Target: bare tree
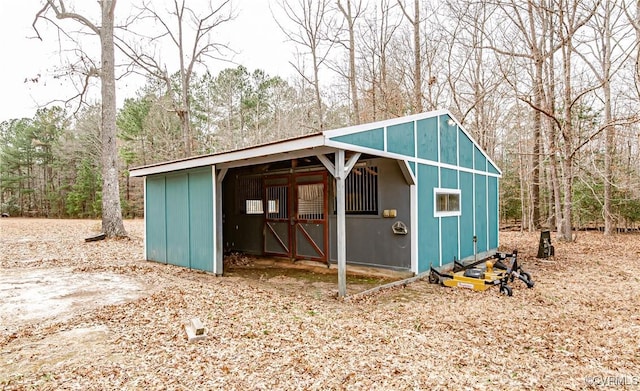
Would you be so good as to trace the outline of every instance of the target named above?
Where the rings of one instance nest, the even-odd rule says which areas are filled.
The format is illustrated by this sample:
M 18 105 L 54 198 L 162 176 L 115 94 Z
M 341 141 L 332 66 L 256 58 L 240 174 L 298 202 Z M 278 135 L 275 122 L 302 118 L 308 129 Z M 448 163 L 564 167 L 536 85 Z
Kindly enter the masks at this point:
M 173 0 L 172 7 L 164 12 L 157 10 L 157 4 L 149 2 L 144 2 L 138 19 L 143 22 L 150 20 L 157 22 L 160 30 L 156 35 L 144 37 L 146 46 L 135 46 L 123 40 L 118 41 L 118 45 L 129 58 L 146 73 L 164 82 L 166 88 L 166 92 L 171 99 L 172 109 L 180 119 L 184 146 L 184 156 L 191 156 L 194 148 L 191 126 L 191 103 L 190 90 L 195 66 L 202 63 L 207 58 L 220 60 L 221 53 L 228 48 L 224 43 L 212 41 L 212 33 L 221 25 L 233 19 L 234 15 L 231 6 L 231 0 L 222 0 L 218 4 L 210 3 L 207 11 L 199 12 L 186 6 L 186 0 Z M 169 58 L 161 58 L 158 54 L 150 52 L 149 47 L 154 47 L 156 43 L 161 43 L 166 41 L 177 50 L 177 57 L 179 64 L 179 77 L 177 81 L 179 93 L 175 93 L 174 82 L 165 62 Z
M 401 17 L 396 17 L 392 11 L 396 2 L 391 0 L 380 0 L 380 4 L 373 7 L 373 11 L 365 19 L 366 27 L 360 41 L 360 45 L 363 49 L 361 53 L 360 66 L 363 70 L 362 75 L 363 84 L 371 86 L 365 89 L 364 98 L 365 107 L 362 111 L 365 120 L 373 121 L 383 118 L 402 116 L 402 105 L 399 98 L 401 94 L 395 82 L 391 81 L 389 76 L 390 48 L 393 42 L 396 31 L 400 26 Z
M 116 102 L 115 79 L 114 16 L 116 0 L 102 0 L 98 1 L 101 11 L 101 25 L 96 24 L 86 17 L 68 8 L 64 0 L 47 0 L 43 7 L 36 15 L 34 22 L 34 28 L 39 19 L 49 20 L 47 14 L 52 11 L 59 20 L 72 20 L 90 31 L 100 39 L 101 47 L 101 66 L 97 72 L 100 76 L 101 84 L 102 114 L 101 134 L 102 144 L 102 176 L 103 180 L 102 197 L 102 230 L 109 237 L 122 237 L 127 236 L 122 219 L 119 184 L 118 153 L 116 142 Z
M 329 35 L 329 31 L 335 31 L 335 25 L 328 17 L 330 0 L 291 0 L 286 0 L 279 4 L 284 14 L 293 27 L 289 29 L 289 24 L 282 24 L 274 17 L 278 25 L 289 41 L 299 46 L 304 52 L 300 54 L 297 63 L 290 62 L 301 78 L 313 88 L 315 100 L 317 123 L 311 126 L 317 130 L 323 130 L 325 126 L 325 119 L 320 82 L 320 71 L 328 57 L 334 41 Z M 304 60 L 307 56 L 311 57 L 312 76 L 307 76 Z
M 486 48 L 487 43 L 484 35 L 492 35 L 491 30 L 495 29 L 491 19 L 493 7 L 487 4 L 476 3 L 472 4 L 463 4 L 453 1 L 447 2 L 448 19 L 443 24 L 448 31 L 448 49 L 437 51 L 446 53 L 447 83 L 450 94 L 451 105 L 458 118 L 474 136 L 483 149 L 493 154 L 498 140 L 496 133 L 507 114 L 502 108 L 507 106 L 512 96 L 500 73 L 492 70 L 499 68 L 495 54 Z M 428 83 L 429 88 L 438 81 L 430 79 Z M 503 69 L 509 66 L 503 63 Z
M 413 74 L 413 89 L 414 101 L 413 106 L 415 114 L 423 111 L 422 95 L 422 50 L 420 28 L 421 21 L 420 16 L 420 0 L 414 0 L 414 10 L 413 15 L 410 15 L 404 4 L 404 0 L 398 0 L 398 3 L 403 13 L 412 26 L 413 30 L 414 67 Z
M 604 0 L 597 18 L 594 18 L 594 34 L 596 38 L 594 43 L 597 49 L 593 55 L 598 59 L 599 67 L 592 65 L 590 61 L 585 58 L 585 62 L 592 67 L 593 73 L 601 85 L 603 97 L 605 131 L 604 174 L 604 198 L 603 202 L 604 230 L 605 235 L 613 234 L 612 197 L 612 191 L 613 175 L 612 164 L 615 151 L 615 126 L 611 125 L 613 121 L 611 87 L 612 75 L 617 71 L 611 67 L 615 66 L 613 57 L 616 44 L 613 40 L 613 29 L 616 23 L 616 18 L 614 14 L 615 4 L 610 0 Z
M 525 50 L 497 48 L 494 44 L 490 45 L 491 49 L 502 55 L 528 60 L 533 67 L 532 82 L 532 91 L 519 97 L 532 107 L 533 124 L 532 125 L 534 136 L 532 154 L 534 161 L 531 181 L 532 213 L 533 214 L 530 229 L 537 229 L 540 225 L 540 178 L 541 156 L 542 113 L 546 110 L 544 99 L 544 76 L 543 72 L 545 59 L 552 55 L 556 48 L 549 51 L 545 50 L 546 37 L 548 33 L 544 28 L 548 25 L 543 22 L 548 15 L 545 7 L 530 0 L 524 5 L 514 0 L 498 2 L 499 8 L 503 10 L 503 14 L 509 19 L 515 30 L 505 30 L 510 33 L 517 32 Z M 515 47 L 513 35 L 502 39 L 507 47 Z M 487 36 L 489 42 L 494 41 L 493 37 Z M 514 74 L 509 77 L 519 77 Z
M 357 85 L 356 62 L 356 52 L 355 27 L 357 20 L 362 14 L 364 10 L 362 0 L 356 0 L 354 5 L 351 0 L 337 0 L 337 7 L 344 18 L 346 25 L 346 29 L 348 36 L 348 43 L 346 46 L 348 51 L 349 65 L 348 79 L 353 111 L 352 118 L 352 124 L 360 124 L 360 111 Z
M 584 143 L 578 143 L 577 139 L 574 116 L 579 109 L 580 98 L 593 88 L 588 87 L 576 93 L 573 83 L 572 64 L 575 48 L 575 37 L 578 32 L 595 14 L 595 8 L 582 8 L 578 0 L 573 2 L 561 3 L 558 7 L 558 18 L 561 24 L 557 30 L 559 41 L 561 42 L 562 76 L 563 89 L 562 94 L 563 113 L 561 118 L 557 118 L 558 126 L 561 131 L 563 142 L 563 154 L 562 158 L 563 178 L 562 184 L 564 195 L 562 223 L 560 237 L 565 240 L 573 241 L 573 233 L 572 219 L 573 211 L 573 186 L 575 173 L 574 158 Z

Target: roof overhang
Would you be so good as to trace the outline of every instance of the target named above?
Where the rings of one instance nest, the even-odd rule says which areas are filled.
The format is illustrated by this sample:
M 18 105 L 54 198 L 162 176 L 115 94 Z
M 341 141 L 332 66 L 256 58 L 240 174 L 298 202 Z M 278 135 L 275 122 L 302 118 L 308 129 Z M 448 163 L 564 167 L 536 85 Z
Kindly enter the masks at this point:
M 129 172 L 131 177 L 138 177 L 208 166 L 225 167 L 229 168 L 284 160 L 332 152 L 334 149 L 325 146 L 325 138 L 323 134 L 313 134 L 308 136 L 276 142 L 239 150 L 210 155 L 206 155 L 132 168 Z

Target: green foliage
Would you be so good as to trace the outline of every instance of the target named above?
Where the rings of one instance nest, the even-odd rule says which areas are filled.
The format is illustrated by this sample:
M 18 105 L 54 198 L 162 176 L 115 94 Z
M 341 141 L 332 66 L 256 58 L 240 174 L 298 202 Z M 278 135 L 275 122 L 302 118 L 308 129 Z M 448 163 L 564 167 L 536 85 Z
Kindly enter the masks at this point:
M 122 109 L 119 111 L 116 122 L 119 132 L 117 137 L 124 142 L 120 148 L 119 153 L 124 162 L 128 166 L 137 160 L 136 147 L 138 143 L 143 143 L 146 136 L 146 130 L 145 123 L 146 119 L 149 114 L 151 106 L 151 101 L 145 97 L 141 99 L 126 99 Z
M 598 181 L 593 178 L 588 178 L 575 182 L 573 188 L 574 216 L 574 224 L 578 227 L 584 227 L 590 224 L 600 225 L 604 225 L 603 214 L 603 209 L 604 190 L 603 183 Z
M 93 165 L 88 159 L 84 159 L 80 164 L 75 182 L 67 196 L 67 202 L 66 206 L 68 215 L 86 218 L 94 218 L 101 215 L 101 193 L 102 179 L 98 168 Z
M 613 213 L 628 224 L 635 224 L 640 223 L 640 198 L 633 198 L 633 194 L 629 191 L 614 191 L 614 198 L 612 201 L 612 205 Z
M 516 170 L 516 166 L 507 162 L 497 163 L 502 167 L 504 167 L 503 177 L 500 183 L 500 219 L 503 221 L 519 221 L 522 217 L 522 204 L 520 194 L 520 181 Z
M 4 122 L 0 125 L 0 137 L 2 142 L 0 146 L 0 202 L 15 214 L 24 214 L 49 215 L 51 211 L 51 203 L 57 201 L 56 172 L 53 168 L 57 163 L 57 157 L 55 153 L 60 137 L 67 125 L 64 110 L 58 107 L 39 109 L 32 119 L 23 118 Z

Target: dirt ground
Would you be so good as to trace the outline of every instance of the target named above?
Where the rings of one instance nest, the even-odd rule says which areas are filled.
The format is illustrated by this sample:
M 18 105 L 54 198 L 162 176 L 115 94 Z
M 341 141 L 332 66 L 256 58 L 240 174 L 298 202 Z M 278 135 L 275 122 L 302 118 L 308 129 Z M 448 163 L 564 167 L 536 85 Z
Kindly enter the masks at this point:
M 142 260 L 142 220 L 124 223 L 132 239 L 86 243 L 82 240 L 99 230 L 99 221 L 15 219 L 0 219 L 0 387 L 12 389 L 226 389 L 364 389 L 580 389 L 617 385 L 640 390 L 640 234 L 620 234 L 608 239 L 598 233 L 579 233 L 575 243 L 555 242 L 557 257 L 551 260 L 536 260 L 538 233 L 501 232 L 501 251 L 518 250 L 525 269 L 532 274 L 536 284 L 532 290 L 515 281 L 513 297 L 501 296 L 495 288 L 485 292 L 446 288 L 423 281 L 347 301 L 336 300 L 337 280 L 333 271 L 290 269 L 256 265 L 244 258 L 231 259 L 234 263 L 223 278 Z M 187 343 L 182 323 L 199 316 L 207 329 L 208 339 L 194 343 Z M 351 294 L 389 281 L 380 278 L 352 276 L 347 283 Z

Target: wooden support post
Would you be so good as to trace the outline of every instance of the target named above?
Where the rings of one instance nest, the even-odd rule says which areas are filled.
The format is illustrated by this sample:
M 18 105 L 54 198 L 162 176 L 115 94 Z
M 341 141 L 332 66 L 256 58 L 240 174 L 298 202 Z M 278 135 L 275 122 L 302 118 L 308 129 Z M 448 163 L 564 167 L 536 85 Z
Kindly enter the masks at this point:
M 217 172 L 215 165 L 211 165 L 212 175 L 212 182 L 213 212 L 212 216 L 213 234 L 213 249 L 212 272 L 217 275 L 223 275 L 223 245 L 222 212 L 222 181 L 227 171 L 226 167 Z
M 418 193 L 416 184 L 410 184 L 410 206 L 411 210 L 410 219 L 410 230 L 411 252 L 411 269 L 415 275 L 419 275 L 418 252 Z
M 147 235 L 148 231 L 147 226 L 148 225 L 147 200 L 148 195 L 147 192 L 147 176 L 143 176 L 143 207 L 144 225 L 143 240 L 144 256 L 143 260 L 149 260 L 148 251 L 148 246 Z
M 215 167 L 211 167 L 214 173 L 213 181 L 214 179 L 214 191 L 213 195 L 214 199 L 214 216 L 215 218 L 213 222 L 214 226 L 214 239 L 215 243 L 214 254 L 215 261 L 213 271 L 215 275 L 223 275 L 223 228 L 222 217 L 223 213 L 222 208 L 222 183 L 227 172 L 228 168 L 223 168 L 217 173 Z
M 345 204 L 345 178 L 347 174 L 345 172 L 345 155 L 344 150 L 338 150 L 335 154 L 335 166 L 336 170 L 335 174 L 336 184 L 337 210 L 337 246 L 338 268 L 338 296 L 343 299 L 346 295 L 346 227 Z

